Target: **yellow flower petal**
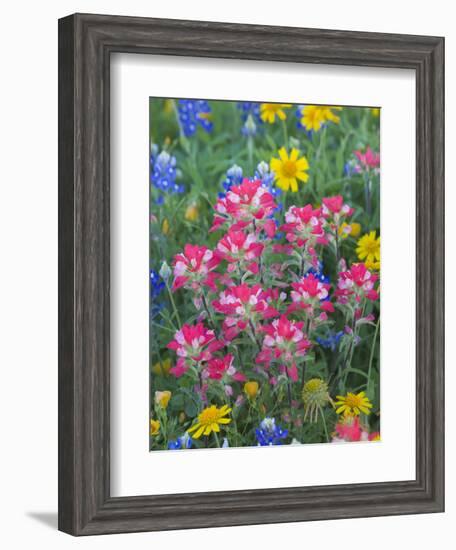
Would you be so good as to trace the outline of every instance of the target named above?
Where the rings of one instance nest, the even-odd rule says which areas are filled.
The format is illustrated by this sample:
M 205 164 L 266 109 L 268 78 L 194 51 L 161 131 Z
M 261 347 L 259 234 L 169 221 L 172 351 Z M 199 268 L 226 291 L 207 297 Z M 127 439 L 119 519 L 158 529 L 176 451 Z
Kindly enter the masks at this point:
M 202 435 L 204 430 L 204 426 L 200 426 L 199 428 L 193 436 L 196 440 L 197 439 Z
M 282 147 L 278 152 L 279 156 L 282 161 L 282 162 L 286 162 L 288 159 L 288 155 L 286 150 L 285 147 Z
M 297 149 L 296 148 L 292 148 L 289 158 L 289 160 L 294 161 L 294 162 L 297 161 L 299 153 Z M 298 161 L 298 163 L 302 161 Z

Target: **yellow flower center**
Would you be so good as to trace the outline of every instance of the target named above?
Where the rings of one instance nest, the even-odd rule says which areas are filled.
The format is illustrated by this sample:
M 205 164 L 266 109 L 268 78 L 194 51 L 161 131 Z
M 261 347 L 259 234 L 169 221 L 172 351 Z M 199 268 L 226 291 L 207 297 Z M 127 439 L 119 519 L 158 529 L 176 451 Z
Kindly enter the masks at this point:
M 376 240 L 370 240 L 372 241 L 367 241 L 365 244 L 365 248 L 368 253 L 373 253 L 377 251 L 378 249 L 378 244 Z
M 326 384 L 321 380 L 316 378 L 308 381 L 305 385 L 305 387 L 306 391 L 311 392 L 316 392 L 322 389 L 326 389 Z
M 221 416 L 218 409 L 214 406 L 211 406 L 211 407 L 204 409 L 199 415 L 198 419 L 201 424 L 211 424 L 217 422 Z
M 353 409 L 353 408 L 358 407 L 358 408 L 363 405 L 363 398 L 358 395 L 350 393 L 348 393 L 345 399 L 345 405 L 349 407 Z
M 284 176 L 290 178 L 295 176 L 297 171 L 296 166 L 296 162 L 291 160 L 288 160 L 283 162 L 282 167 L 282 171 Z

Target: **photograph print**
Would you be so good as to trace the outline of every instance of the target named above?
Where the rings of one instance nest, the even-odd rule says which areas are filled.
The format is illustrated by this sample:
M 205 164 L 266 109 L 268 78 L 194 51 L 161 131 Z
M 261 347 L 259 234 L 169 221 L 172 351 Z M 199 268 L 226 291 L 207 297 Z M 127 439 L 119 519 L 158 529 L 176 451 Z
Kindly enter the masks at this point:
M 150 176 L 150 232 L 149 447 L 151 451 L 251 447 L 362 442 L 367 445 L 380 439 L 380 107 L 273 103 L 172 98 L 149 98 Z

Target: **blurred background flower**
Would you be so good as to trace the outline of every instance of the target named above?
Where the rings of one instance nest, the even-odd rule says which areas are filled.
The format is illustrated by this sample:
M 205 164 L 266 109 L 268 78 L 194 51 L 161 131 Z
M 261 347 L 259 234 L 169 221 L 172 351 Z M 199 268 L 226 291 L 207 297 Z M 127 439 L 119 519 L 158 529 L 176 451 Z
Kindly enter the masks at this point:
M 207 132 L 211 131 L 213 127 L 212 119 L 212 111 L 207 101 L 203 100 L 178 100 L 178 116 L 180 125 L 183 132 L 186 137 L 192 137 L 196 132 L 199 125 L 202 128 Z

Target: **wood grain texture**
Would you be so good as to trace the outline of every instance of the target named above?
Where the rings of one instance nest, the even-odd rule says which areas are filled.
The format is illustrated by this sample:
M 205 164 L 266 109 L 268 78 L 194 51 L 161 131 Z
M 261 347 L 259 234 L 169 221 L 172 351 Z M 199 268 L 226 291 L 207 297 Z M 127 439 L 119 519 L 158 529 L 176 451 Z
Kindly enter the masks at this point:
M 78 535 L 208 527 L 435 512 L 444 510 L 444 101 L 444 38 L 432 37 L 184 21 L 78 14 L 59 20 L 59 530 Z M 291 62 L 404 68 L 416 70 L 417 111 L 416 210 L 417 247 L 416 252 L 416 357 L 416 480 L 411 481 L 295 488 L 111 498 L 109 488 L 110 427 L 109 422 L 110 393 L 109 264 L 109 181 L 110 53 L 123 52 Z

